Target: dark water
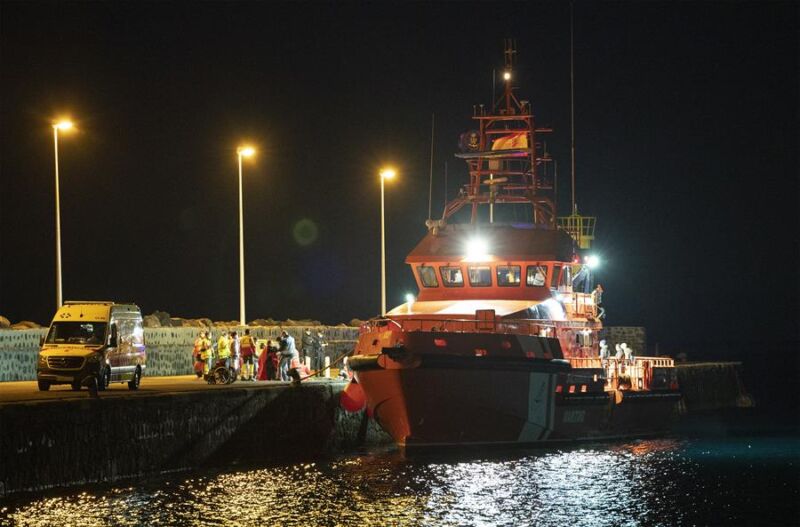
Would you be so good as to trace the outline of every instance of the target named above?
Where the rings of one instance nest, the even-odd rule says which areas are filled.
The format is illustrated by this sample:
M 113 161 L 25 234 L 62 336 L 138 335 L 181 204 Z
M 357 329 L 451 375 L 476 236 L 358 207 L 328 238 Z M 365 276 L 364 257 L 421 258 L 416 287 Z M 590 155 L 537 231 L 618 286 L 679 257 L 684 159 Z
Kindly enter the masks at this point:
M 31 526 L 150 525 L 405 525 L 480 526 L 763 525 L 800 525 L 800 437 L 739 437 L 731 439 L 665 439 L 582 445 L 574 448 L 497 451 L 467 451 L 406 456 L 396 451 L 374 452 L 306 464 L 287 465 L 261 469 L 173 476 L 125 487 L 95 487 L 65 494 L 53 494 L 0 502 L 0 524 Z

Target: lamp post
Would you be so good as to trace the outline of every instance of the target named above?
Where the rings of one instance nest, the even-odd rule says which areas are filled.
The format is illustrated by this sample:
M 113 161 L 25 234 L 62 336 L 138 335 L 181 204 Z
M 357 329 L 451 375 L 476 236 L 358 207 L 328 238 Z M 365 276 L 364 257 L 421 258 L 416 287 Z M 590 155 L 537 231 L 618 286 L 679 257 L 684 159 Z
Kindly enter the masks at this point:
M 239 209 L 239 251 L 240 291 L 240 325 L 246 325 L 245 302 L 245 284 L 244 261 L 243 213 L 242 171 L 242 157 L 252 157 L 255 153 L 254 147 L 246 146 L 241 146 L 237 148 L 238 167 L 238 187 Z
M 61 252 L 60 204 L 59 174 L 58 151 L 58 130 L 70 130 L 73 126 L 72 122 L 68 120 L 62 120 L 52 124 L 54 140 L 55 178 L 55 200 L 56 244 L 56 298 L 57 308 L 62 307 L 62 275 Z
M 385 316 L 386 312 L 386 283 L 385 260 L 385 217 L 384 194 L 385 180 L 394 178 L 396 174 L 394 170 L 390 168 L 386 168 L 380 171 L 381 195 L 381 316 Z

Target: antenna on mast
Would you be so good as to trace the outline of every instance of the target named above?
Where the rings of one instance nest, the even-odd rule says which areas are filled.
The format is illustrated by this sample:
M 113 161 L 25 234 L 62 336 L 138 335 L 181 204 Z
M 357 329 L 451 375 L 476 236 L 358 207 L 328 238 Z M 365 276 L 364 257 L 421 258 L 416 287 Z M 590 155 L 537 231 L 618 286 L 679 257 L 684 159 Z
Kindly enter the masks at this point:
M 435 116 L 435 113 L 432 113 L 431 126 L 431 140 L 430 161 L 429 184 L 429 197 L 428 216 L 428 220 L 431 220 L 432 212 L 432 197 L 433 175 L 434 149 Z
M 571 144 L 571 187 L 572 191 L 571 214 L 576 215 L 577 213 L 575 197 L 575 137 L 574 114 L 574 25 L 573 2 L 570 2 L 570 83 L 571 89 L 570 96 Z
M 578 214 L 576 202 L 575 155 L 574 97 L 574 4 L 570 1 L 570 117 L 571 139 L 571 215 L 558 218 L 558 226 L 573 238 L 580 249 L 589 249 L 594 238 L 594 234 L 596 219 L 595 217 L 582 216 Z M 555 177 L 557 178 L 557 166 Z

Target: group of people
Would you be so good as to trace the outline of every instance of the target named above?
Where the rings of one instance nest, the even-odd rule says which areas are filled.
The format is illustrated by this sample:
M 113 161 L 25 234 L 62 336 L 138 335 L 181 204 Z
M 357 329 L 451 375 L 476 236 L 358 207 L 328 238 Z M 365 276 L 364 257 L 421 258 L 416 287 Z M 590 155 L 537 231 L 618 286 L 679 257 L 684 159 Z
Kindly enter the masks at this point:
M 208 374 L 211 368 L 218 365 L 236 370 L 243 380 L 255 381 L 256 369 L 255 359 L 256 355 L 256 340 L 250 335 L 250 330 L 246 329 L 243 336 L 239 337 L 237 331 L 222 332 L 215 347 L 210 338 L 210 333 L 206 331 L 201 331 L 194 344 L 193 353 L 194 371 L 198 378 Z
M 249 328 L 245 330 L 241 338 L 236 331 L 222 332 L 215 346 L 212 342 L 208 331 L 201 331 L 195 342 L 192 354 L 195 374 L 199 379 L 207 375 L 211 369 L 220 365 L 235 371 L 237 376 L 246 381 L 265 380 L 277 380 L 288 381 L 292 380 L 291 369 L 301 376 L 309 376 L 312 370 L 317 371 L 323 369 L 326 356 L 327 343 L 322 331 L 317 331 L 314 336 L 309 328 L 303 334 L 300 351 L 297 348 L 294 337 L 284 330 L 276 341 L 270 340 L 261 343 L 258 350 L 256 339 L 251 336 Z M 306 367 L 306 357 L 310 358 L 311 368 Z
M 618 361 L 624 359 L 627 363 L 632 364 L 634 359 L 633 349 L 628 346 L 627 343 L 615 343 L 615 354 L 613 357 Z M 602 339 L 599 344 L 599 355 L 601 359 L 608 359 L 612 357 L 606 340 Z

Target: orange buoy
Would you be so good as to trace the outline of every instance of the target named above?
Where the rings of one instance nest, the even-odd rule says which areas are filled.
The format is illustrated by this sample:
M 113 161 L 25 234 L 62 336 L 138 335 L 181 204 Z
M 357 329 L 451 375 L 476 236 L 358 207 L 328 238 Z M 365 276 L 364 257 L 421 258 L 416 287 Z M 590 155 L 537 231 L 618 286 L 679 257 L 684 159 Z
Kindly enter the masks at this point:
M 357 382 L 351 381 L 340 394 L 340 404 L 341 408 L 350 413 L 358 412 L 364 409 L 366 402 L 366 397 L 362 388 Z

